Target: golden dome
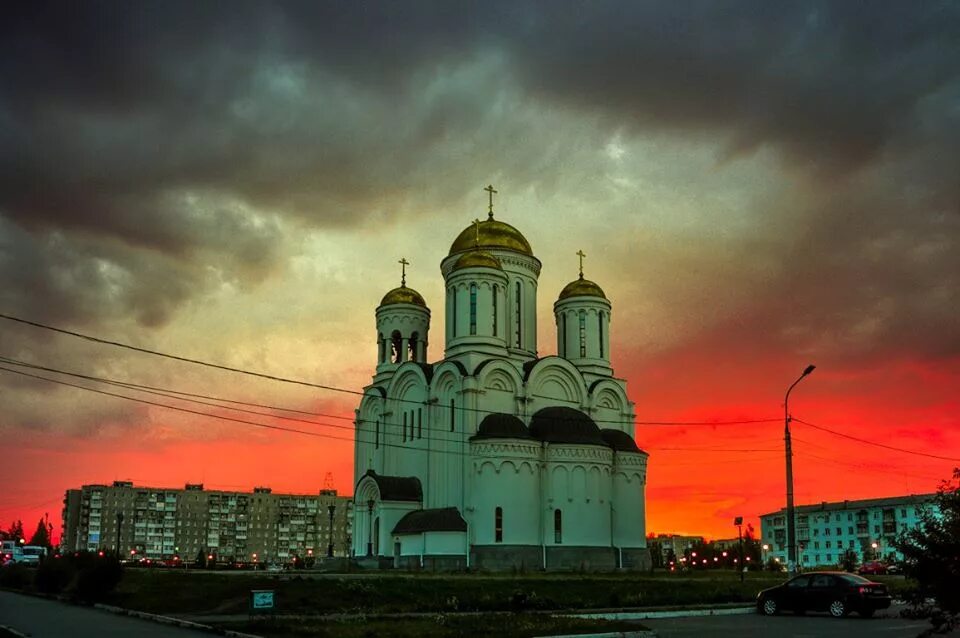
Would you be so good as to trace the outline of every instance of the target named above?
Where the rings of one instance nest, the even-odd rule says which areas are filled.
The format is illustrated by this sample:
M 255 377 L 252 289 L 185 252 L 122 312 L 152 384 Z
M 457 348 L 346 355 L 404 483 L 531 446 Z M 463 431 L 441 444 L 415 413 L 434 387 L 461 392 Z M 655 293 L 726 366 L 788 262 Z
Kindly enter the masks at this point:
M 411 288 L 402 285 L 402 286 L 389 291 L 382 299 L 379 305 L 382 306 L 394 304 L 412 304 L 427 307 L 424 299 L 418 292 Z
M 461 255 L 452 268 L 452 271 L 473 267 L 482 267 L 502 270 L 502 266 L 500 260 L 493 255 L 485 251 L 479 249 L 475 249 Z
M 570 297 L 583 296 L 591 296 L 606 299 L 604 292 L 596 283 L 585 279 L 581 275 L 579 279 L 572 281 L 563 288 L 557 300 L 562 300 Z
M 507 249 L 527 255 L 533 256 L 532 248 L 526 238 L 514 227 L 491 217 L 479 223 L 479 232 L 476 224 L 472 224 L 463 230 L 454 241 L 449 251 L 450 255 L 471 250 L 476 248 L 487 249 Z

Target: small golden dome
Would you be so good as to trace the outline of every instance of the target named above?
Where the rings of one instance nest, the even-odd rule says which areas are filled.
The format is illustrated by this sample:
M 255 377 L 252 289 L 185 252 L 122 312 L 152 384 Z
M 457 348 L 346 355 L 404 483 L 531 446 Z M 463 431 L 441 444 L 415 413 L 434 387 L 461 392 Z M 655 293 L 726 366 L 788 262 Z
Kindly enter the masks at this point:
M 526 255 L 533 256 L 533 251 L 528 241 L 517 229 L 510 225 L 492 218 L 479 222 L 479 231 L 476 224 L 472 224 L 463 230 L 454 241 L 449 251 L 450 255 L 471 250 L 476 248 L 485 249 L 506 249 L 515 251 Z
M 557 300 L 562 300 L 567 298 L 581 296 L 591 296 L 606 299 L 604 292 L 596 283 L 585 279 L 581 276 L 579 279 L 572 281 L 563 288 Z
M 473 267 L 482 267 L 502 270 L 502 264 L 495 256 L 485 251 L 479 249 L 475 249 L 461 255 L 452 268 L 452 271 Z
M 382 306 L 394 304 L 412 304 L 421 306 L 425 308 L 427 307 L 424 299 L 418 292 L 411 288 L 402 285 L 402 286 L 389 291 L 382 299 L 379 305 Z

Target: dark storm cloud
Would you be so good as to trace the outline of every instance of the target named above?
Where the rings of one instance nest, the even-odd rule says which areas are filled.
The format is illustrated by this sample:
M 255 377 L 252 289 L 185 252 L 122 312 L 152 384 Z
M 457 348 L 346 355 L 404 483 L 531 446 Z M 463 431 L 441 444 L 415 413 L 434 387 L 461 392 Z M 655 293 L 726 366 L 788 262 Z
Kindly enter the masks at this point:
M 725 140 L 728 159 L 770 146 L 792 168 L 839 196 L 811 198 L 808 209 L 791 208 L 809 225 L 802 248 L 828 257 L 790 274 L 791 282 L 817 300 L 855 314 L 874 301 L 853 294 L 829 299 L 817 294 L 819 280 L 871 277 L 879 297 L 895 296 L 911 282 L 954 264 L 940 251 L 920 263 L 903 259 L 931 234 L 953 226 L 932 224 L 938 215 L 957 215 L 957 147 L 942 132 L 956 129 L 959 9 L 954 3 L 755 2 L 567 3 L 140 3 L 28 4 L 7 12 L 0 33 L 0 213 L 28 234 L 18 250 L 6 249 L 7 272 L 27 304 L 29 285 L 51 291 L 50 305 L 83 312 L 135 312 L 142 322 L 157 325 L 205 286 L 195 285 L 208 265 L 243 281 L 260 279 L 281 261 L 282 232 L 262 222 L 264 210 L 314 225 L 358 225 L 371 216 L 408 211 L 405 201 L 454 201 L 470 184 L 464 175 L 507 164 L 517 186 L 551 171 L 534 147 L 545 140 L 524 138 L 522 125 L 493 108 L 498 87 L 510 85 L 544 110 L 560 106 L 599 119 L 613 130 L 639 136 L 652 129 L 707 134 Z M 909 179 L 924 191 L 912 200 L 873 202 L 856 174 L 872 169 L 894 183 Z M 127 292 L 103 305 L 96 301 L 110 292 L 97 261 L 108 245 L 111 262 L 130 279 Z M 885 237 L 892 243 L 884 262 L 865 272 L 859 254 Z M 499 62 L 482 78 L 456 76 L 487 54 Z M 136 292 L 173 274 L 180 280 L 154 296 Z M 488 139 L 476 134 L 491 117 L 503 134 Z M 547 162 L 566 171 L 563 142 Z M 121 254 L 110 242 L 95 245 L 93 238 L 108 238 L 131 248 Z M 69 271 L 86 293 L 61 284 Z

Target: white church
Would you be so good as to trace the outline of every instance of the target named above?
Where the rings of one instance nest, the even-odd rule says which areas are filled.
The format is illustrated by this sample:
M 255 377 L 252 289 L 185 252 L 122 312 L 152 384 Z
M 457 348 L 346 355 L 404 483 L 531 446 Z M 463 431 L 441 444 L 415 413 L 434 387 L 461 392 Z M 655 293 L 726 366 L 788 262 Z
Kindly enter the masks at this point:
M 647 456 L 633 439 L 634 406 L 627 397 L 624 380 L 615 377 L 609 361 L 611 305 L 600 286 L 583 277 L 582 251 L 580 276 L 560 290 L 553 305 L 557 334 L 557 355 L 537 356 L 537 291 L 541 265 L 526 238 L 515 227 L 493 218 L 493 187 L 487 187 L 490 200 L 488 219 L 472 223 L 457 236 L 440 265 L 446 292 L 444 357 L 432 363 L 426 361 L 431 312 L 420 293 L 406 285 L 405 271 L 399 287 L 387 292 L 376 309 L 378 356 L 376 371 L 356 410 L 353 554 L 381 565 L 410 569 L 647 569 L 650 559 L 645 540 L 645 488 Z

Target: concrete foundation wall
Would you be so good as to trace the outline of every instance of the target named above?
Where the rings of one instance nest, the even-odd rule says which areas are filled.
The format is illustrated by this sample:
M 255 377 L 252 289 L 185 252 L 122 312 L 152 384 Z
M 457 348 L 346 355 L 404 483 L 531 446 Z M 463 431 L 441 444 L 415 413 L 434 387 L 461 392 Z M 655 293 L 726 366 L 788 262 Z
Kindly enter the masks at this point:
M 547 546 L 547 570 L 552 571 L 614 571 L 617 566 L 617 548 L 608 547 L 569 546 Z
M 648 548 L 621 548 L 622 562 L 622 567 L 624 570 L 637 571 L 647 571 L 651 569 L 652 563 L 650 552 Z
M 498 545 L 473 545 L 471 556 L 471 567 L 478 570 L 497 571 L 525 570 L 530 571 L 537 571 L 542 570 L 542 548 L 538 545 Z

